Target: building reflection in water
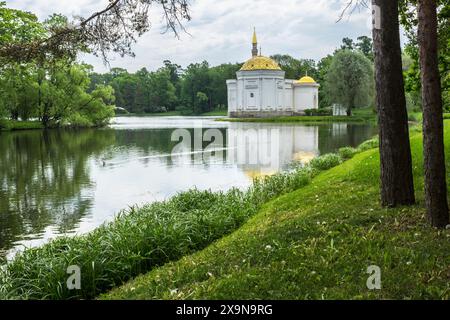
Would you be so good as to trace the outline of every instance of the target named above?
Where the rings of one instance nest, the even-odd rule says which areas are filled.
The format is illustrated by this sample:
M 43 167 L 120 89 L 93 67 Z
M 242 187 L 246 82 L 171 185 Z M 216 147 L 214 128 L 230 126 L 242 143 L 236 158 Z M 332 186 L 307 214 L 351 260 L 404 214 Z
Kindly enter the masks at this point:
M 319 130 L 317 126 L 275 126 L 263 125 L 259 126 L 242 124 L 237 124 L 227 129 L 227 154 L 226 161 L 230 164 L 235 164 L 245 172 L 249 176 L 253 178 L 272 174 L 286 168 L 293 160 L 306 163 L 319 154 Z

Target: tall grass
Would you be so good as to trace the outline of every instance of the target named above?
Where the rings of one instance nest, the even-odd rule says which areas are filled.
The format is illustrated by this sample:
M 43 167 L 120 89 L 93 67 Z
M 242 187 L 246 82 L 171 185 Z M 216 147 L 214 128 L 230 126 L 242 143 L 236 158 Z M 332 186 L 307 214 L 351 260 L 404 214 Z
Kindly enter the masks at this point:
M 74 237 L 61 237 L 37 248 L 30 248 L 19 254 L 0 271 L 0 299 L 90 299 L 130 279 L 155 267 L 201 249 L 236 229 L 259 210 L 263 204 L 282 194 L 290 192 L 308 184 L 317 173 L 340 163 L 343 159 L 338 155 L 326 155 L 317 158 L 308 165 L 297 165 L 290 171 L 257 180 L 246 190 L 232 189 L 227 192 L 200 191 L 195 189 L 178 194 L 169 200 L 132 208 L 119 214 L 113 222 L 106 223 L 88 234 Z M 66 272 L 69 265 L 78 265 L 81 270 L 81 290 L 68 290 L 66 283 L 69 276 Z M 368 148 L 370 144 L 366 143 L 361 150 Z

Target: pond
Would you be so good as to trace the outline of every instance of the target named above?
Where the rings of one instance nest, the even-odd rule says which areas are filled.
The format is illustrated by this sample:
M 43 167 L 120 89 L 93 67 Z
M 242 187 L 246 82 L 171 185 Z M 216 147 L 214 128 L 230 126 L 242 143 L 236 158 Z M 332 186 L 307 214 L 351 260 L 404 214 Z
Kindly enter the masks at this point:
M 110 221 L 118 212 L 131 206 L 165 199 L 179 192 L 192 188 L 218 190 L 226 190 L 233 187 L 244 188 L 251 184 L 253 178 L 274 173 L 288 168 L 292 161 L 308 161 L 317 155 L 333 152 L 344 146 L 356 146 L 376 134 L 376 128 L 369 124 L 357 124 L 335 123 L 319 125 L 240 123 L 217 122 L 214 117 L 122 117 L 114 119 L 108 128 L 75 130 L 63 129 L 42 131 L 0 132 L 0 256 L 10 257 L 25 247 L 38 246 L 60 235 L 72 235 L 88 232 L 106 221 Z

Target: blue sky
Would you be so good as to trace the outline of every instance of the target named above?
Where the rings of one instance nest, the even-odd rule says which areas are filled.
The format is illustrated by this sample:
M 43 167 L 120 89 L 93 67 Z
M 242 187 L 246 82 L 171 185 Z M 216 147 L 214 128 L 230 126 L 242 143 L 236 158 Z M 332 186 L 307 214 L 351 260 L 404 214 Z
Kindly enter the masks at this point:
M 197 0 L 191 2 L 192 21 L 185 24 L 189 34 L 182 33 L 180 39 L 176 39 L 172 33 L 162 33 L 164 25 L 161 12 L 155 4 L 151 9 L 152 30 L 138 40 L 134 47 L 135 58 L 127 57 L 123 58 L 112 56 L 111 67 L 122 67 L 132 71 L 145 67 L 151 71 L 160 67 L 165 59 L 185 66 L 192 62 L 199 62 L 206 60 L 213 65 L 229 62 L 242 62 L 250 57 L 252 30 L 256 27 L 259 43 L 262 47 L 263 56 L 278 53 L 289 54 L 297 58 L 305 58 L 318 60 L 339 47 L 343 37 L 355 38 L 361 35 L 371 36 L 371 14 L 369 9 L 354 13 L 340 22 L 336 22 L 347 0 Z M 105 0 L 7 0 L 7 6 L 33 12 L 42 20 L 52 13 L 61 13 L 70 17 L 76 15 L 87 16 L 105 6 L 109 2 Z M 92 56 L 83 56 L 83 60 L 93 65 L 97 71 L 103 72 L 107 70 L 100 59 Z

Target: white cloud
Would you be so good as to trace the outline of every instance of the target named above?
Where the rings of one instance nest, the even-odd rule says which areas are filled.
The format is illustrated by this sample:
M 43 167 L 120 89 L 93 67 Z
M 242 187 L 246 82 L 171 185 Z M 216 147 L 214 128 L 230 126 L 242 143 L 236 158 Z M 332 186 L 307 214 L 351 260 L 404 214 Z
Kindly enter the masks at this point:
M 286 53 L 299 58 L 307 58 L 318 60 L 339 46 L 343 37 L 355 38 L 359 35 L 371 35 L 367 22 L 370 18 L 370 11 L 355 12 L 349 19 L 336 23 L 346 0 L 221 0 L 199 0 L 192 2 L 192 21 L 185 25 L 190 35 L 182 33 L 178 41 L 171 32 L 162 33 L 164 23 L 160 10 L 153 7 L 151 13 L 153 24 L 151 31 L 140 38 L 134 48 L 136 58 L 124 57 L 126 58 L 115 57 L 111 62 L 111 67 L 122 67 L 132 71 L 145 67 L 151 71 L 161 66 L 163 60 L 168 59 L 184 66 L 192 62 L 208 61 L 213 65 L 228 62 L 241 62 L 250 57 L 252 29 L 256 27 L 259 41 L 264 55 L 279 53 Z M 69 16 L 78 15 L 86 16 L 105 6 L 107 0 L 22 0 L 18 1 L 7 1 L 7 6 L 35 12 L 41 20 L 52 13 L 61 13 Z M 82 59 L 93 64 L 98 72 L 107 70 L 99 58 L 89 56 Z

